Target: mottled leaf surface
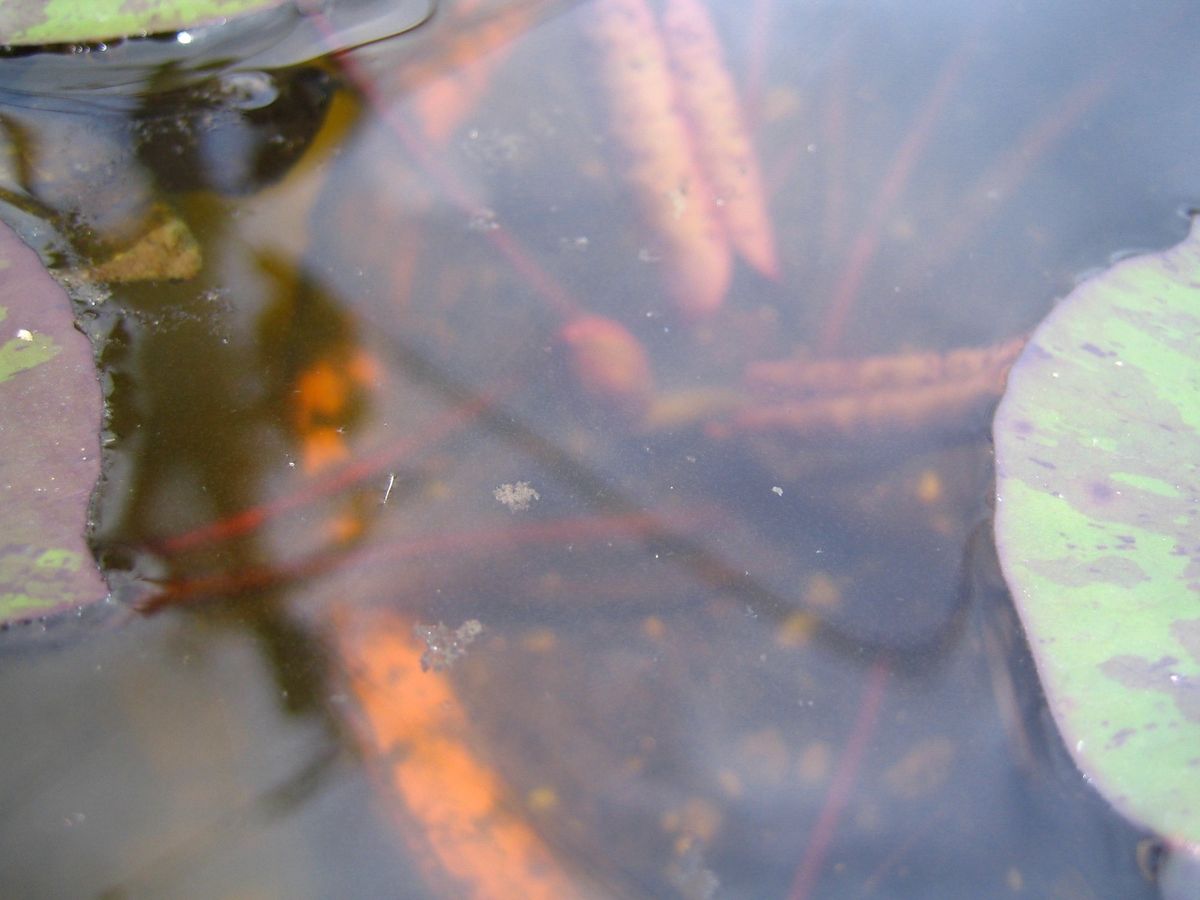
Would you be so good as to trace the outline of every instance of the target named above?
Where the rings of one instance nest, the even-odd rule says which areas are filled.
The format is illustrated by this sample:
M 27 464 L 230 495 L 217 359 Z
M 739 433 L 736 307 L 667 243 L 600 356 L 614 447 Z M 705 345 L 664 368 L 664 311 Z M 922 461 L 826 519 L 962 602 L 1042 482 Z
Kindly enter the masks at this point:
M 0 6 L 0 43 L 31 45 L 76 42 L 95 42 L 132 35 L 172 32 L 188 27 L 205 24 L 281 5 L 283 0 L 138 0 L 5 0 Z
M 995 422 L 997 477 L 996 539 L 1004 572 L 1029 637 L 1053 713 L 1078 765 L 1117 807 L 1135 820 L 1180 840 L 1200 841 L 1200 227 L 1194 222 L 1189 238 L 1170 250 L 1125 260 L 1079 286 L 1039 327 L 1012 371 Z
M 0 623 L 29 618 L 103 599 L 107 590 L 84 540 L 90 494 L 99 472 L 99 434 L 102 400 L 88 340 L 74 329 L 69 299 L 42 267 L 38 257 L 5 225 L 0 224 Z

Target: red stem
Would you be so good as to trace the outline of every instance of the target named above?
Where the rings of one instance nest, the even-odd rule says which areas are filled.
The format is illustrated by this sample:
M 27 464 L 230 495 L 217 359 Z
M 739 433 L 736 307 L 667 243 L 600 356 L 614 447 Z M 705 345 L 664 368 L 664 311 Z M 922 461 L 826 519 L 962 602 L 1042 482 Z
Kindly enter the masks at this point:
M 831 253 L 840 245 L 844 229 L 846 169 L 845 151 L 846 141 L 846 102 L 848 95 L 849 70 L 847 45 L 843 42 L 835 52 L 831 62 L 829 85 L 825 98 L 822 119 L 822 144 L 820 150 L 825 162 L 823 169 L 826 181 L 824 226 L 825 247 Z
M 886 659 L 881 656 L 874 661 L 867 673 L 855 723 L 826 796 L 825 800 L 793 880 L 788 896 L 789 900 L 806 900 L 816 887 L 841 815 L 852 792 L 865 751 L 877 725 L 890 667 Z
M 764 86 L 766 73 L 766 64 L 771 34 L 771 26 L 774 10 L 774 0 L 753 0 L 748 21 L 748 35 L 747 62 L 744 81 L 743 100 L 744 115 L 747 128 L 752 132 L 756 131 L 761 119 Z
M 421 140 L 402 113 L 394 106 L 386 103 L 373 80 L 361 67 L 351 51 L 337 52 L 334 57 L 349 81 L 358 89 L 370 107 L 422 169 L 446 194 L 453 204 L 469 216 L 479 213 L 481 205 L 453 170 Z M 515 270 L 528 281 L 537 295 L 561 318 L 569 319 L 580 315 L 581 304 L 571 296 L 570 292 L 539 264 L 533 255 L 502 227 L 486 231 L 486 237 Z M 312 14 L 314 22 L 328 44 L 332 45 L 333 29 L 325 16 L 318 11 Z
M 479 397 L 448 411 L 417 435 L 400 439 L 379 451 L 356 460 L 307 485 L 302 489 L 273 501 L 258 505 L 191 530 L 160 540 L 153 545 L 156 551 L 166 554 L 176 553 L 203 545 L 238 537 L 254 530 L 276 516 L 364 481 L 385 471 L 469 424 L 490 405 L 490 398 Z
M 1109 59 L 1097 73 L 1073 86 L 1047 113 L 1027 127 L 1008 152 L 990 167 L 965 194 L 959 212 L 930 245 L 936 248 L 935 255 L 921 260 L 922 276 L 927 278 L 944 265 L 973 235 L 987 214 L 995 212 L 997 205 L 986 200 L 990 195 L 1005 200 L 1028 175 L 1035 165 L 1101 101 L 1120 76 L 1128 72 L 1130 62 L 1149 52 L 1164 31 L 1175 26 L 1184 14 L 1182 6 L 1179 13 L 1134 36 L 1120 53 Z
M 858 296 L 870 264 L 876 253 L 884 223 L 907 185 L 912 172 L 922 153 L 945 104 L 957 86 L 974 51 L 975 35 L 973 31 L 946 63 L 907 135 L 894 157 L 866 220 L 851 248 L 848 259 L 834 287 L 833 297 L 822 328 L 818 346 L 822 354 L 829 355 L 835 352 L 842 339 L 851 310 Z
M 1045 154 L 1081 120 L 1107 93 L 1117 75 L 1117 66 L 1111 65 L 1102 73 L 1076 85 L 1046 114 L 1027 128 L 1011 148 L 980 177 L 967 192 L 958 212 L 930 245 L 935 249 L 936 257 L 922 260 L 921 268 L 925 278 L 952 259 L 974 234 L 987 213 L 994 213 L 997 205 L 986 200 L 990 195 L 1007 199 Z
M 517 523 L 500 527 L 429 534 L 417 539 L 362 547 L 355 545 L 318 550 L 300 559 L 278 565 L 245 568 L 233 573 L 219 573 L 167 582 L 162 592 L 136 604 L 140 612 L 150 613 L 171 605 L 287 584 L 299 578 L 312 576 L 352 561 L 362 564 L 377 560 L 392 564 L 401 560 L 451 554 L 460 562 L 467 555 L 540 544 L 565 544 L 607 538 L 622 537 L 643 539 L 689 527 L 694 528 L 707 517 L 697 510 L 676 510 L 666 515 L 648 512 L 602 515 Z

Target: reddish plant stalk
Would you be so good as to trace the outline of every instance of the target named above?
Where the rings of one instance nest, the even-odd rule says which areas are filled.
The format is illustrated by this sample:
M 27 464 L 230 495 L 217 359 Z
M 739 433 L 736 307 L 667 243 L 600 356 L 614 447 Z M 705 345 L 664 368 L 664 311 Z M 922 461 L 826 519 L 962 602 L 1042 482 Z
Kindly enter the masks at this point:
M 847 321 L 877 250 L 885 221 L 902 193 L 933 132 L 934 127 L 947 101 L 957 87 L 973 54 L 975 39 L 972 33 L 945 63 L 932 89 L 894 157 L 865 222 L 852 243 L 847 260 L 834 286 L 832 299 L 821 330 L 818 347 L 822 354 L 829 355 L 835 353 L 843 337 Z
M 747 61 L 744 80 L 744 101 L 745 119 L 748 130 L 754 132 L 760 123 L 771 33 L 774 16 L 774 0 L 753 0 L 748 21 Z
M 821 110 L 823 143 L 819 149 L 824 160 L 823 172 L 826 183 L 824 210 L 824 247 L 831 254 L 840 246 L 845 229 L 846 189 L 846 165 L 845 150 L 847 138 L 846 111 L 849 75 L 848 50 L 844 41 L 835 52 L 831 61 L 829 84 Z
M 647 512 L 612 514 L 529 522 L 481 529 L 430 534 L 416 539 L 366 547 L 354 544 L 319 550 L 298 559 L 277 565 L 243 568 L 236 572 L 197 576 L 166 582 L 162 591 L 136 604 L 140 612 L 150 613 L 171 605 L 281 586 L 334 569 L 352 561 L 360 565 L 380 561 L 391 565 L 401 560 L 453 554 L 458 560 L 468 555 L 509 550 L 526 545 L 566 544 L 593 540 L 622 538 L 644 540 L 667 534 L 676 535 L 712 518 L 700 511 L 682 509 L 666 514 Z
M 1007 198 L 1051 149 L 1086 116 L 1108 92 L 1116 78 L 1117 66 L 1110 66 L 1102 73 L 1076 85 L 1047 113 L 1028 127 L 1009 150 L 987 169 L 966 192 L 957 212 L 929 245 L 934 248 L 934 254 L 921 260 L 921 269 L 926 277 L 955 257 L 960 249 L 973 237 L 987 214 L 995 211 L 995 204 L 989 202 L 989 197 Z
M 454 205 L 468 215 L 479 213 L 481 205 L 450 167 L 426 145 L 407 120 L 394 106 L 386 103 L 374 81 L 359 64 L 351 51 L 342 51 L 332 55 L 346 77 L 362 95 L 372 110 L 387 127 L 414 160 L 445 193 Z M 486 237 L 500 253 L 529 283 L 537 295 L 560 317 L 568 320 L 581 313 L 582 306 L 561 283 L 542 267 L 520 242 L 501 227 L 486 231 Z M 327 18 L 319 11 L 312 14 L 315 25 L 330 44 L 335 33 Z
M 1059 102 L 1043 116 L 1031 124 L 1018 138 L 1010 150 L 999 159 L 966 191 L 958 213 L 930 245 L 936 248 L 935 256 L 921 260 L 921 269 L 926 275 L 946 264 L 961 247 L 973 236 L 988 213 L 994 212 L 996 206 L 988 201 L 989 196 L 1007 198 L 1028 175 L 1035 165 L 1105 97 L 1120 75 L 1126 73 L 1132 60 L 1139 59 L 1167 29 L 1174 28 L 1183 12 L 1134 36 L 1122 52 L 1107 61 L 1097 73 L 1069 89 Z
M 794 877 L 787 900 L 806 900 L 817 886 L 837 826 L 853 789 L 867 747 L 877 725 L 887 680 L 890 674 L 890 665 L 884 656 L 875 659 L 867 673 L 858 711 L 853 728 L 840 757 L 840 761 Z
M 188 531 L 156 541 L 153 548 L 162 553 L 171 554 L 242 536 L 260 527 L 272 518 L 375 477 L 395 466 L 401 461 L 445 438 L 474 421 L 492 402 L 490 398 L 479 397 L 452 409 L 437 419 L 418 435 L 399 439 L 376 453 L 357 459 L 310 483 L 302 489 L 273 501 L 256 505 L 237 513 Z

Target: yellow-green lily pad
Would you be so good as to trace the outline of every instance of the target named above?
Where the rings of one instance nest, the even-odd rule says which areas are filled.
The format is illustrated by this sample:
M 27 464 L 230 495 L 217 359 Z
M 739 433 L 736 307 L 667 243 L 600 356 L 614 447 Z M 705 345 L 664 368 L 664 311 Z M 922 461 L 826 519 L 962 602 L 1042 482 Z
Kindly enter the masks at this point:
M 127 36 L 175 32 L 185 28 L 213 23 L 282 5 L 286 0 L 156 0 L 152 3 L 141 0 L 6 0 L 0 6 L 0 43 L 23 46 L 68 43 L 93 43 Z
M 4 93 L 28 99 L 100 91 L 110 103 L 120 93 L 159 92 L 187 85 L 231 67 L 246 69 L 278 69 L 320 56 L 391 37 L 419 26 L 432 15 L 435 0 L 331 0 L 317 5 L 299 0 L 1 0 L 0 5 L 0 46 L 35 49 L 49 52 L 7 54 L 2 66 Z M 95 52 L 61 53 L 62 49 L 81 47 Z
M 1080 770 L 1128 817 L 1184 844 L 1200 843 L 1200 228 L 1194 222 L 1188 239 L 1166 251 L 1126 259 L 1078 286 L 1040 325 L 1012 370 L 995 422 L 997 478 L 996 539 L 1002 566 L 1030 642 L 1052 712 Z

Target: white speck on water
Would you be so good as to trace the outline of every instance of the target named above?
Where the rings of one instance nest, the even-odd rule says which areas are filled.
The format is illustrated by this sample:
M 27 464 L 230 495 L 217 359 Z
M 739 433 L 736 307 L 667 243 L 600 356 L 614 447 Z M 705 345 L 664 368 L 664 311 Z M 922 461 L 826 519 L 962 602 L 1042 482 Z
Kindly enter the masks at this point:
M 540 499 L 539 493 L 533 488 L 529 482 L 519 481 L 519 482 L 502 484 L 493 491 L 493 495 L 498 502 L 505 506 L 513 513 L 527 510 L 532 502 Z
M 435 626 L 419 624 L 414 626 L 414 635 L 425 644 L 426 648 L 419 659 L 422 671 L 441 671 L 447 669 L 466 653 L 467 648 L 484 629 L 478 619 L 468 619 L 456 629 L 452 631 L 440 621 Z
M 489 208 L 481 208 L 473 213 L 468 221 L 468 231 L 483 233 L 495 230 L 500 227 L 497 221 L 497 215 L 495 211 Z

